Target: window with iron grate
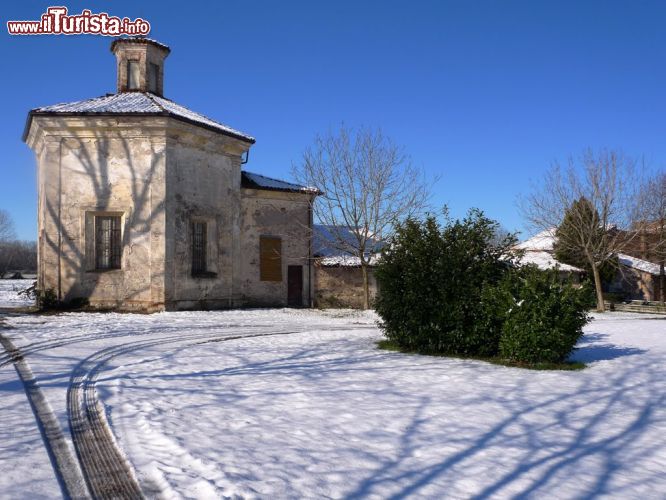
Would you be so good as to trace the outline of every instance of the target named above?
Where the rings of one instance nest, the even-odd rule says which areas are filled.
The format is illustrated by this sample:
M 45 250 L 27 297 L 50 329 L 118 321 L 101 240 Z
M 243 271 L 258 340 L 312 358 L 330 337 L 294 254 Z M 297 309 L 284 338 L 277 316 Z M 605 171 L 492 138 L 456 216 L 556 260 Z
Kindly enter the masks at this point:
M 200 222 L 196 221 L 192 223 L 192 275 L 202 274 L 207 272 L 206 258 L 207 236 L 207 226 L 206 222 Z
M 97 270 L 121 269 L 121 216 L 95 216 L 95 266 Z

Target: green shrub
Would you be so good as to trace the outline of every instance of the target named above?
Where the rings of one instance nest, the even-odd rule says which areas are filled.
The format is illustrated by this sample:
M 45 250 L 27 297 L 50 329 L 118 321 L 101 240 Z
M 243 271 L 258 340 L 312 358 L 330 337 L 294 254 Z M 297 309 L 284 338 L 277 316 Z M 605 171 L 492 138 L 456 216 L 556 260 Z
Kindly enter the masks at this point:
M 516 267 L 511 249 L 516 239 L 510 235 L 499 240 L 496 236 L 499 225 L 474 209 L 463 221 L 448 221 L 441 226 L 433 216 L 421 222 L 410 219 L 398 227 L 395 235 L 385 248 L 375 273 L 381 292 L 375 303 L 376 310 L 383 321 L 382 326 L 388 345 L 410 352 L 492 358 L 510 363 L 536 365 L 564 362 L 582 334 L 582 328 L 588 320 L 587 312 L 591 294 L 589 286 L 577 287 L 562 281 L 558 270 L 540 271 L 534 266 Z
M 582 335 L 582 329 L 589 319 L 587 313 L 588 292 L 585 287 L 576 288 L 570 284 L 562 281 L 557 270 L 541 271 L 531 266 L 527 266 L 511 273 L 498 288 L 497 295 L 512 299 L 513 304 L 504 321 L 499 344 L 499 354 L 502 358 L 514 361 L 527 363 L 550 362 L 556 363 L 565 361 Z
M 479 210 L 472 210 L 464 220 L 448 221 L 442 227 L 433 216 L 422 222 L 410 219 L 398 227 L 395 237 L 386 245 L 375 273 L 381 292 L 375 303 L 375 309 L 382 319 L 384 333 L 388 339 L 406 350 L 427 353 L 491 356 L 497 354 L 499 337 L 501 333 L 501 322 L 495 312 L 500 306 L 494 298 L 492 289 L 502 278 L 511 263 L 507 258 L 515 239 L 511 234 L 496 241 L 499 225 L 486 217 Z
M 41 290 L 35 289 L 34 293 L 36 302 L 38 306 L 41 310 L 50 310 L 58 308 L 59 304 L 55 291 L 52 289 Z

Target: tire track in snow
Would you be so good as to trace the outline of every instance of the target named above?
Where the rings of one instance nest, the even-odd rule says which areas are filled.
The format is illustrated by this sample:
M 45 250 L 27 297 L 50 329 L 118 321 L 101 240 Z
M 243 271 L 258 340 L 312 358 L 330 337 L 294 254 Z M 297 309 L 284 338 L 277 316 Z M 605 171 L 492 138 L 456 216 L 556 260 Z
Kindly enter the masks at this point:
M 144 494 L 153 497 L 163 493 L 158 485 L 144 480 L 141 485 L 132 466 L 119 447 L 107 421 L 104 407 L 98 397 L 95 384 L 98 375 L 108 362 L 120 356 L 158 345 L 178 345 L 182 348 L 208 343 L 215 343 L 250 338 L 304 333 L 312 329 L 304 326 L 304 328 L 238 335 L 202 333 L 155 339 L 146 339 L 128 344 L 106 348 L 95 353 L 84 360 L 75 368 L 71 378 L 67 396 L 70 425 L 72 436 L 81 466 L 89 488 L 95 498 L 105 499 L 122 498 L 144 498 Z M 351 329 L 346 326 L 323 329 L 332 331 Z M 241 328 L 250 329 L 266 328 L 265 326 L 255 327 L 248 325 Z
M 0 342 L 11 361 L 20 379 L 36 420 L 46 449 L 62 492 L 65 498 L 82 499 L 90 498 L 83 475 L 75 456 L 70 452 L 64 434 L 52 409 L 38 384 L 30 367 L 21 351 L 15 347 L 9 339 L 0 333 Z
M 147 328 L 140 333 L 132 332 L 126 332 L 120 335 L 116 332 L 102 333 L 96 333 L 92 335 L 88 333 L 71 335 L 63 338 L 41 340 L 27 343 L 20 346 L 20 350 L 24 356 L 37 352 L 78 343 L 97 341 L 111 338 L 116 339 L 122 337 L 134 337 L 132 338 L 154 335 L 156 332 Z M 225 328 L 233 328 L 240 327 L 257 328 L 268 327 L 269 325 L 222 324 L 218 327 Z M 11 357 L 5 353 L 0 355 L 0 368 L 12 363 Z M 172 329 L 180 331 L 180 327 L 172 327 Z M 161 328 L 162 333 L 165 328 Z

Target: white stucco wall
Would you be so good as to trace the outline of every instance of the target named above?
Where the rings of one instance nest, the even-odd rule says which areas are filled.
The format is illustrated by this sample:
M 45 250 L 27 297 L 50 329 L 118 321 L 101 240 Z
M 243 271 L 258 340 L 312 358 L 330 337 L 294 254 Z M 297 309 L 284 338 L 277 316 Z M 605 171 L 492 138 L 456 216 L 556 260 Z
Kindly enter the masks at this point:
M 309 266 L 309 194 L 241 188 L 241 157 L 251 146 L 247 142 L 166 117 L 62 117 L 34 116 L 27 142 L 36 153 L 38 166 L 39 287 L 44 290 L 52 288 L 63 302 L 86 297 L 93 306 L 146 310 L 215 308 L 260 305 L 287 305 L 288 266 L 303 266 L 303 306 L 310 305 L 312 272 Z M 94 268 L 94 215 L 119 215 L 122 219 L 122 250 L 121 269 L 100 271 Z M 263 235 L 280 237 L 282 241 L 282 282 L 261 282 L 259 271 L 259 238 Z M 207 222 L 207 274 L 203 276 L 192 276 L 192 224 L 194 220 Z
M 149 123 L 132 118 L 34 117 L 27 143 L 36 151 L 38 163 L 38 220 L 39 284 L 42 289 L 53 289 L 64 302 L 85 296 L 94 305 L 158 310 L 164 303 L 164 244 L 165 150 L 164 119 L 156 118 Z M 121 270 L 98 271 L 94 270 L 93 220 L 95 215 L 114 214 L 122 216 L 122 235 L 123 245 Z
M 249 147 L 246 143 L 201 129 L 183 125 L 171 129 L 168 136 L 167 159 L 167 304 L 174 309 L 189 309 L 234 307 L 240 305 L 238 269 L 240 265 L 239 247 L 240 173 L 241 154 Z M 207 262 L 208 276 L 192 276 L 192 224 L 194 220 L 207 223 Z

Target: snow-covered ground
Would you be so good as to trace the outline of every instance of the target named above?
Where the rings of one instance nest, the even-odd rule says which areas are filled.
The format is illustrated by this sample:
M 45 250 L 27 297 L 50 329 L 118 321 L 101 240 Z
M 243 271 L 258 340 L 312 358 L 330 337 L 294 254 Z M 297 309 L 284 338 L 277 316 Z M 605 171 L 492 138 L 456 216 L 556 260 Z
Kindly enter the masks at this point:
M 572 372 L 530 371 L 465 360 L 408 355 L 378 350 L 374 344 L 381 336 L 372 313 L 333 311 L 256 310 L 246 311 L 165 313 L 150 315 L 68 313 L 55 316 L 11 316 L 3 333 L 24 349 L 33 372 L 63 429 L 67 432 L 66 392 L 71 374 L 84 359 L 94 355 L 98 392 L 117 440 L 142 483 L 166 498 L 217 498 L 228 496 L 271 498 L 367 497 L 374 498 L 423 497 L 430 498 L 508 497 L 555 498 L 663 498 L 666 487 L 666 319 L 619 313 L 600 315 L 589 325 L 574 357 L 590 364 L 585 370 Z M 0 490 L 12 498 L 59 495 L 46 454 L 38 448 L 39 431 L 26 424 L 33 421 L 12 367 L 0 367 L 0 387 L 4 388 L 0 417 L 13 427 L 2 426 Z M 32 481 L 13 484 L 15 477 L 32 477 Z
M 0 308 L 7 308 L 24 307 L 34 305 L 34 301 L 23 296 L 18 295 L 18 292 L 28 288 L 35 282 L 31 280 L 18 280 L 0 279 Z

